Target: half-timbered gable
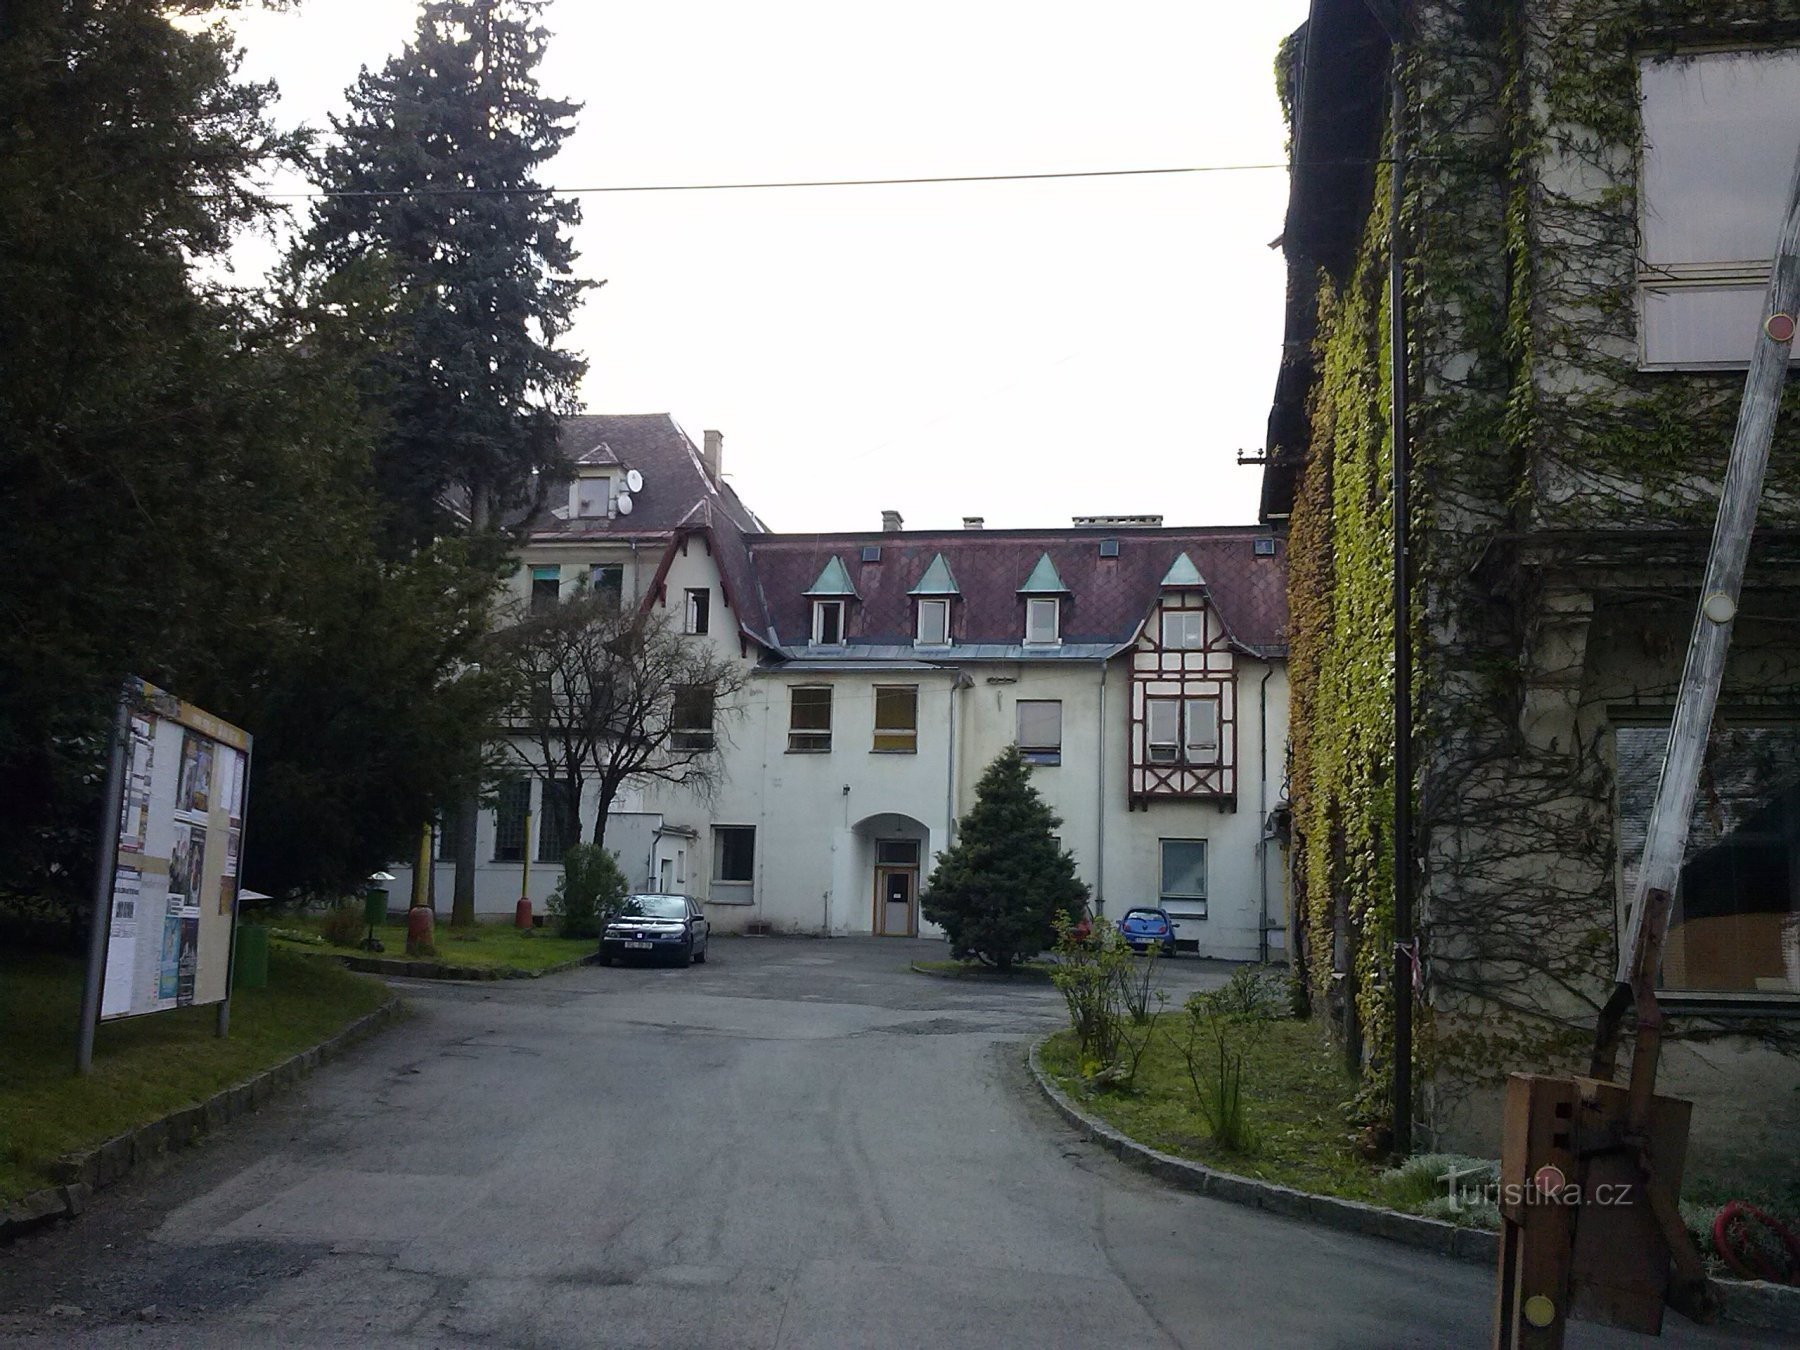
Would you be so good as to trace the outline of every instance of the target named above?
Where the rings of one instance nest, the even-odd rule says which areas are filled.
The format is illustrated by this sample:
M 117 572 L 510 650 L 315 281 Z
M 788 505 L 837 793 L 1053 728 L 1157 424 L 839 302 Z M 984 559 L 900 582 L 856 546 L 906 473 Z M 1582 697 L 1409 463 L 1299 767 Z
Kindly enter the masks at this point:
M 1235 810 L 1237 733 L 1236 656 L 1231 638 L 1209 597 L 1204 579 L 1185 551 L 1172 565 L 1131 652 L 1130 805 L 1134 810 L 1160 799 L 1212 799 Z

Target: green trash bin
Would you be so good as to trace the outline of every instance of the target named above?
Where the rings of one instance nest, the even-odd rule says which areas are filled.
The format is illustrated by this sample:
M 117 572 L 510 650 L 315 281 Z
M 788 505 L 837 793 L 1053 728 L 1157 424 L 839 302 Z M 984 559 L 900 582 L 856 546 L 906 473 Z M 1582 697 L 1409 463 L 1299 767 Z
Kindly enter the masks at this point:
M 264 988 L 268 981 L 268 955 L 269 951 L 268 930 L 265 926 L 240 924 L 236 931 L 233 982 L 234 988 Z
M 389 896 L 385 889 L 376 885 L 370 885 L 365 893 L 365 923 L 372 928 L 378 928 L 386 924 Z

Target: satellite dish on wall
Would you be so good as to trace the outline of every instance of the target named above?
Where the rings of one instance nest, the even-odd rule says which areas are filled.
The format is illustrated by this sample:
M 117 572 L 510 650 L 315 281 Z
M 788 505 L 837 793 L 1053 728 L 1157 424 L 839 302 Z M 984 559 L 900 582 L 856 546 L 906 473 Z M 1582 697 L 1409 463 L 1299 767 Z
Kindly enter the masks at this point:
M 643 475 L 634 468 L 627 470 L 625 477 L 625 483 L 628 491 L 632 493 L 641 492 L 643 485 Z
M 616 502 L 616 509 L 620 515 L 630 515 L 634 505 L 633 500 L 629 493 L 622 493 L 618 495 Z

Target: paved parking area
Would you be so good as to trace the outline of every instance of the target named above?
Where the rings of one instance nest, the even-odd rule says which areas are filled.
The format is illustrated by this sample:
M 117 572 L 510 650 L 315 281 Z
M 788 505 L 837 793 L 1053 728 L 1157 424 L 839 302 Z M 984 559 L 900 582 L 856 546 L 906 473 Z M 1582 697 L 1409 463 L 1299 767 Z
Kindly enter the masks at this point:
M 1486 1344 L 1490 1275 L 1473 1267 L 1163 1189 L 1078 1140 L 1027 1085 L 1024 1044 L 1061 1020 L 1060 998 L 1049 986 L 932 980 L 906 969 L 913 956 L 943 957 L 942 943 L 720 939 L 706 965 L 687 969 L 587 968 L 539 981 L 470 986 L 401 981 L 415 1013 L 272 1106 L 158 1172 L 127 1181 L 79 1222 L 0 1252 L 0 1344 L 203 1346 L 1109 1347 L 1442 1347 Z M 1163 966 L 1173 999 L 1225 979 L 1225 968 L 1185 958 Z M 1678 1345 L 1757 1344 L 1713 1331 L 1666 1337 Z M 1641 1345 L 1582 1327 L 1571 1346 Z

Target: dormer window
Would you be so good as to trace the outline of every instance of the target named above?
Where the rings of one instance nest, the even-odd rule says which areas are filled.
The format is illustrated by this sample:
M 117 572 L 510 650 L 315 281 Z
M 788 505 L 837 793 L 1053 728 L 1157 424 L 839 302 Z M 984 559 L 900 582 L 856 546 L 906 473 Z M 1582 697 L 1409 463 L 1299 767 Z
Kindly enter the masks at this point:
M 949 620 L 950 602 L 946 599 L 921 599 L 918 603 L 918 620 L 916 632 L 916 644 L 920 646 L 949 646 Z
M 1026 603 L 1026 623 L 1024 639 L 1027 644 L 1038 645 L 1054 644 L 1060 641 L 1060 600 L 1053 597 L 1030 597 Z
M 578 477 L 573 486 L 575 515 L 584 518 L 604 518 L 609 515 L 612 481 L 610 475 L 597 475 L 585 474 Z
M 812 644 L 818 646 L 842 646 L 844 639 L 844 619 L 845 603 L 841 600 L 815 600 L 813 606 Z

